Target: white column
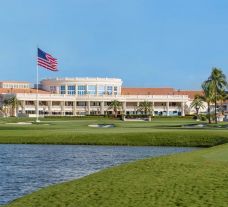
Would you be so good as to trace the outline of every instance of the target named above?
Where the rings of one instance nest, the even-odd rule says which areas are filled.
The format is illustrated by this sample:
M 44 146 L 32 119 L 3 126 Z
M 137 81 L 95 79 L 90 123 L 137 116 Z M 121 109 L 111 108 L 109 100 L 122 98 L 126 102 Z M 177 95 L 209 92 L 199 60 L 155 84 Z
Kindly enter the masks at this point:
M 98 96 L 98 84 L 96 84 L 96 96 Z
M 123 102 L 123 114 L 126 114 L 126 102 L 127 101 Z
M 169 116 L 169 102 L 166 103 L 167 112 L 167 116 Z
M 88 84 L 86 84 L 86 89 L 85 94 L 88 95 Z
M 22 104 L 22 113 L 25 114 L 26 113 L 25 108 L 25 101 L 23 99 Z
M 37 117 L 39 117 L 39 100 L 38 102 L 36 101 L 34 102 L 35 106 L 35 109 Z
M 138 114 L 138 110 L 140 103 L 141 102 L 137 102 L 136 108 L 136 112 L 134 113 Z
M 52 115 L 52 101 L 48 101 L 48 115 Z
M 75 101 L 73 101 L 73 116 L 76 116 L 76 108 L 77 102 Z
M 104 101 L 101 101 L 101 105 L 100 110 L 101 115 L 104 115 Z
M 59 94 L 60 94 L 60 86 L 56 86 L 56 93 Z
M 185 116 L 184 105 L 185 107 L 185 102 L 181 102 L 181 116 Z
M 87 101 L 87 105 L 88 115 L 90 115 L 90 101 Z
M 69 86 L 65 85 L 65 94 L 68 94 L 68 87 Z
M 77 97 L 78 93 L 78 86 L 79 85 L 75 84 L 75 94 Z
M 152 116 L 155 116 L 155 112 L 154 114 L 155 108 L 154 107 L 155 105 L 153 101 L 152 104 Z
M 65 116 L 65 101 L 61 101 L 61 115 L 64 116 Z

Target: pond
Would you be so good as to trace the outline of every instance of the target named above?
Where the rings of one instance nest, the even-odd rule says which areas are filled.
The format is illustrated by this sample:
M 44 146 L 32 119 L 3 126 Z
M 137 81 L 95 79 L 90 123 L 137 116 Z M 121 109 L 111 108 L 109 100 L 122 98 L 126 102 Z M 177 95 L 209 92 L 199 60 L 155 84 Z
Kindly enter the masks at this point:
M 198 148 L 176 147 L 140 147 L 118 146 L 91 146 L 69 145 L 14 145 L 0 144 L 0 205 L 5 204 L 17 198 L 46 186 L 82 177 L 108 167 L 135 160 L 181 152 L 191 151 Z

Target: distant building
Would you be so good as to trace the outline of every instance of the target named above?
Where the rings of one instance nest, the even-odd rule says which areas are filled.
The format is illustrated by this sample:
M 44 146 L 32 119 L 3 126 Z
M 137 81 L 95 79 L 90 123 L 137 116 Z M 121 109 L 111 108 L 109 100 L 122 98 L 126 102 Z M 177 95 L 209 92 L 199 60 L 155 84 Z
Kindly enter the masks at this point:
M 22 89 L 26 88 L 30 88 L 30 83 L 28 82 L 10 81 L 0 81 L 0 88 L 4 88 L 13 89 L 18 88 Z
M 137 110 L 140 103 L 146 101 L 151 102 L 153 106 L 153 116 L 183 116 L 194 113 L 194 109 L 190 109 L 190 105 L 193 99 L 195 94 L 202 94 L 201 91 L 187 91 L 176 90 L 172 88 L 136 88 L 122 87 L 122 79 L 110 78 L 55 78 L 53 79 L 45 79 L 40 81 L 38 94 L 39 106 L 36 105 L 36 89 L 30 87 L 31 84 L 27 82 L 5 81 L 0 82 L 0 107 L 6 97 L 14 96 L 22 103 L 17 109 L 17 113 L 29 116 L 35 116 L 37 107 L 39 107 L 39 114 L 47 116 L 59 115 L 62 116 L 91 115 L 98 115 L 111 114 L 112 110 L 108 109 L 111 101 L 116 100 L 122 102 L 123 108 L 122 114 L 143 114 Z M 205 108 L 202 112 L 206 112 Z

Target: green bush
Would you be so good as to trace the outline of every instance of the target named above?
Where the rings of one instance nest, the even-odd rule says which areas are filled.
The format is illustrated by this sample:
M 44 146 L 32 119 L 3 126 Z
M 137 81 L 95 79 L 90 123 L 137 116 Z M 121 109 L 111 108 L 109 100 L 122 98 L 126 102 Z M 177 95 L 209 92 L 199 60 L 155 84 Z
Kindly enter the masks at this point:
M 201 115 L 200 118 L 201 121 L 206 121 L 207 119 L 206 115 Z
M 149 115 L 125 115 L 125 118 L 130 119 L 144 118 L 148 118 Z
M 206 121 L 207 120 L 207 116 L 202 114 L 197 115 L 199 116 L 195 115 L 194 114 L 193 119 L 195 120 L 199 119 L 197 120 Z

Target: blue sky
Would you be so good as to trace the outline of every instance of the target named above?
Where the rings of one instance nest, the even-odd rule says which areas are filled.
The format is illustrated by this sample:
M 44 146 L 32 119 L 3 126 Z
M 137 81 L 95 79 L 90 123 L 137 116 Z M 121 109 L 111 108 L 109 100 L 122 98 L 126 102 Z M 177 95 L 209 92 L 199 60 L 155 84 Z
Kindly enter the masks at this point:
M 223 69 L 224 73 L 228 76 L 228 0 L 191 0 L 187 1 L 179 0 L 63 0 L 41 0 L 37 1 L 25 0 L 9 0 L 0 2 L 0 80 L 22 80 L 35 82 L 36 76 L 36 45 L 59 59 L 59 72 L 55 73 L 40 68 L 40 77 L 118 77 L 123 79 L 125 86 L 156 87 L 174 87 L 178 89 L 199 89 L 201 82 L 209 76 L 212 67 L 218 67 Z

